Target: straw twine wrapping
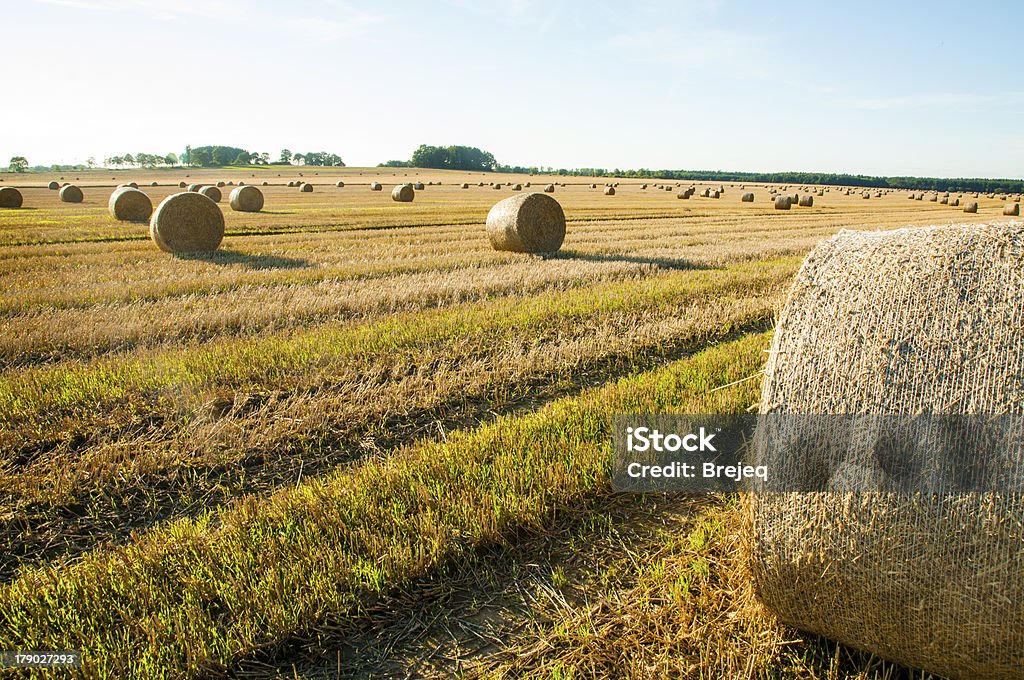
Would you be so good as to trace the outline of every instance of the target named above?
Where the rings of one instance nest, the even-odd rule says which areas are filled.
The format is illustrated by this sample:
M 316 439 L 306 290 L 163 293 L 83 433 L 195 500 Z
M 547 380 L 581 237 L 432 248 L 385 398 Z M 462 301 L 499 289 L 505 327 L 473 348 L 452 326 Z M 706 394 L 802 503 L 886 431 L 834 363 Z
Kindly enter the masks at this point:
M 415 195 L 415 190 L 411 184 L 402 184 L 394 187 L 391 194 L 392 199 L 397 202 L 413 202 Z
M 818 246 L 808 257 L 797 276 L 777 326 L 762 389 L 761 412 L 812 414 L 1021 413 L 1024 409 L 1024 226 L 1010 225 L 957 225 L 878 232 L 845 231 Z M 953 678 L 1024 678 L 1024 497 L 1014 493 L 954 494 L 844 493 L 836 490 L 837 476 L 824 469 L 825 491 L 817 493 L 746 494 L 745 548 L 754 588 L 764 603 L 786 623 L 942 676 Z M 808 473 L 815 461 L 787 459 L 785 451 L 767 449 L 762 453 L 786 465 L 780 475 L 790 480 Z
M 224 217 L 216 203 L 204 195 L 194 192 L 184 192 L 169 196 L 160 203 L 153 214 L 150 224 L 150 234 L 152 239 L 161 250 L 174 253 L 207 252 L 216 250 L 223 238 L 225 226 Z
M 246 185 L 237 187 L 233 189 L 229 196 L 229 203 L 231 208 L 236 211 L 247 212 L 259 212 L 262 208 L 264 204 L 264 197 L 261 191 L 254 186 Z
M 215 186 L 203 186 L 199 191 L 202 195 L 206 196 L 215 202 L 219 202 L 222 198 L 222 194 L 219 188 Z
M 68 184 L 62 187 L 59 193 L 60 200 L 63 202 L 74 203 L 80 203 L 84 199 L 82 190 L 76 186 Z
M 486 222 L 486 232 L 494 250 L 515 252 L 542 253 L 555 252 L 560 248 L 564 240 L 566 229 L 565 215 L 557 200 L 543 193 L 531 192 L 510 197 L 495 204 L 489 212 Z
M 0 207 L 5 208 L 19 208 L 22 206 L 23 200 L 22 194 L 16 189 L 12 187 L 0 187 Z
M 120 221 L 141 222 L 148 222 L 153 211 L 153 206 L 149 197 L 139 189 L 128 187 L 123 187 L 115 190 L 111 195 L 108 202 L 108 209 L 113 218 Z

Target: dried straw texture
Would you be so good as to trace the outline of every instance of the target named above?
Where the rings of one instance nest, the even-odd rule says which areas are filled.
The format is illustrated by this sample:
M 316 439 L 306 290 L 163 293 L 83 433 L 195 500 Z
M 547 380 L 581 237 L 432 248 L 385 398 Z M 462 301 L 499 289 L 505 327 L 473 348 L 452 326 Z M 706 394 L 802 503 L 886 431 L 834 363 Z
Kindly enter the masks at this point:
M 1024 666 L 1024 496 L 1011 493 L 959 494 L 873 493 L 846 480 L 836 485 L 838 470 L 819 469 L 825 492 L 747 494 L 745 546 L 753 587 L 761 599 L 784 623 L 949 678 L 1022 678 Z M 779 320 L 762 387 L 761 412 L 812 414 L 1021 413 L 1024 409 L 1024 282 L 1020 264 L 1024 257 L 1024 226 L 1010 225 L 957 225 L 878 232 L 845 231 L 819 245 L 804 262 Z M 762 453 L 781 464 L 775 482 L 807 475 L 816 462 L 765 449 Z M 865 453 L 874 457 L 875 445 L 869 441 Z
M 547 253 L 557 251 L 563 243 L 566 230 L 566 222 L 564 213 L 559 203 L 553 198 L 542 193 L 533 192 L 514 196 L 503 200 L 494 205 L 487 216 L 486 225 L 487 235 L 494 250 L 533 253 Z
M 219 188 L 215 186 L 203 186 L 199 191 L 202 195 L 206 196 L 215 202 L 219 203 L 222 198 L 222 194 Z
M 123 187 L 115 190 L 111 195 L 108 202 L 108 209 L 113 218 L 120 221 L 139 222 L 148 222 L 153 212 L 153 206 L 149 197 L 143 192 L 135 188 Z
M 0 207 L 5 208 L 20 208 L 23 203 L 23 197 L 21 193 L 13 187 L 0 187 Z
M 791 200 L 789 196 L 783 195 L 778 195 L 774 201 L 774 205 L 775 209 L 780 210 L 791 210 Z
M 76 186 L 68 184 L 62 187 L 59 193 L 60 200 L 63 202 L 74 203 L 81 203 L 84 197 L 82 190 Z
M 975 201 L 969 201 L 964 203 L 963 212 L 968 213 L 978 213 L 978 203 Z
M 742 203 L 743 202 L 754 202 L 755 197 L 753 193 L 747 192 L 749 193 L 744 193 L 741 198 Z
M 207 252 L 216 250 L 223 238 L 225 227 L 224 217 L 216 203 L 202 194 L 194 192 L 184 192 L 169 196 L 160 203 L 153 214 L 150 224 L 150 234 L 152 239 L 161 250 L 173 253 Z
M 391 194 L 393 201 L 400 202 L 412 202 L 415 197 L 415 191 L 413 185 L 409 184 L 402 184 L 394 187 Z
M 808 207 L 813 207 L 813 196 L 809 194 L 804 194 L 806 195 L 801 196 L 799 200 L 799 206 Z
M 677 199 L 689 199 L 690 197 L 690 192 L 686 190 L 683 190 L 678 193 L 677 194 Z
M 247 212 L 258 212 L 263 209 L 264 201 L 264 197 L 261 191 L 254 186 L 245 185 L 234 188 L 229 196 L 229 203 L 231 208 L 236 211 Z
M 1020 207 L 1019 203 L 1009 203 L 1004 206 L 1003 213 L 1004 216 L 1019 216 L 1020 212 Z

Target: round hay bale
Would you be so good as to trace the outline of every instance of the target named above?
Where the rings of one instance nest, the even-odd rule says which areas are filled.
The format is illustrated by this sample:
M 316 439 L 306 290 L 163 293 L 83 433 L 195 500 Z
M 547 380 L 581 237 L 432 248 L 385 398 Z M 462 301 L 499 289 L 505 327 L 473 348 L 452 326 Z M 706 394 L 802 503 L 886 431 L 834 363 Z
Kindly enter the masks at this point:
M 721 194 L 721 192 L 717 190 L 714 190 L 710 192 L 710 197 L 715 199 L 720 198 Z
M 463 189 L 467 189 L 469 188 L 469 184 L 467 183 L 463 183 L 459 186 Z
M 415 190 L 413 184 L 402 184 L 394 187 L 391 194 L 392 200 L 398 202 L 413 202 L 415 195 Z
M 677 199 L 681 199 L 685 200 L 690 198 L 690 194 L 688 190 L 684 190 L 677 193 Z
M 346 185 L 345 184 L 343 181 L 339 181 L 336 183 L 336 187 L 341 188 L 342 188 Z
M 289 182 L 288 180 L 287 186 L 291 188 L 295 187 L 297 184 L 294 180 L 290 180 Z
M 181 180 L 178 184 L 178 187 L 184 189 L 188 186 L 186 182 L 182 181 Z
M 216 250 L 223 239 L 225 226 L 224 217 L 219 207 L 208 197 L 196 192 L 182 192 L 168 197 L 159 204 L 153 214 L 150 223 L 150 235 L 155 244 L 163 251 L 173 253 L 208 252 Z
M 949 203 L 949 205 L 955 206 L 959 206 L 960 204 L 960 199 L 958 198 L 953 198 Z
M 531 186 L 531 182 L 526 182 L 522 185 L 526 188 L 530 188 Z
M 197 192 L 201 189 L 203 185 L 199 184 L 190 184 L 187 188 L 188 193 L 189 192 Z
M 799 206 L 806 207 L 813 207 L 813 196 L 809 194 L 804 194 L 806 195 L 801 196 L 799 200 Z
M 301 193 L 302 192 L 307 193 L 313 192 L 313 185 L 306 183 L 302 183 L 302 184 L 299 188 Z
M 553 184 L 548 184 L 542 189 L 546 193 L 554 193 L 555 191 L 555 185 Z
M 912 486 L 897 491 L 897 474 L 915 463 L 909 456 L 923 453 L 934 466 L 950 462 L 959 472 L 975 465 L 1001 478 L 1020 465 L 1006 447 L 949 447 L 921 440 L 909 444 L 871 436 L 871 420 L 864 418 L 864 436 L 839 440 L 820 425 L 817 434 L 789 430 L 795 448 L 769 437 L 761 440 L 758 463 L 769 463 L 775 489 L 803 488 L 802 479 L 821 488 L 809 493 L 745 493 L 744 552 L 754 593 L 786 624 L 939 676 L 953 678 L 1016 678 L 1024 666 L 1024 497 L 1011 481 L 1000 491 L 931 493 Z M 978 415 L 1021 414 L 1024 403 L 1024 330 L 1020 301 L 1024 295 L 1019 263 L 1024 259 L 1024 226 L 1003 224 L 926 227 L 877 232 L 845 231 L 819 245 L 805 260 L 778 321 L 762 385 L 761 411 L 782 414 L 925 414 Z M 969 456 L 957 466 L 944 455 Z M 849 478 L 850 465 L 862 469 L 858 479 Z
M 755 198 L 753 193 L 747 192 L 749 193 L 744 193 L 741 197 L 741 202 L 754 202 Z
M 382 187 L 380 183 L 376 182 L 371 182 L 370 185 L 370 190 L 373 191 L 381 191 Z
M 413 185 L 413 189 L 417 191 L 425 189 L 424 188 L 424 184 L 421 182 L 417 182 Z
M 23 201 L 23 197 L 19 190 L 13 187 L 6 186 L 4 187 L 0 187 L 0 208 L 18 208 L 22 207 Z
M 47 186 L 49 190 L 59 190 L 61 186 L 59 182 L 54 180 L 55 181 L 50 181 Z
M 245 212 L 258 212 L 263 209 L 264 201 L 264 197 L 261 191 L 254 186 L 245 185 L 247 186 L 239 186 L 232 190 L 229 196 L 229 203 L 231 208 L 236 211 Z
M 113 191 L 108 201 L 108 210 L 113 218 L 120 221 L 137 222 L 148 222 L 153 212 L 153 206 L 151 200 L 144 192 L 132 187 L 122 187 Z
M 646 190 L 647 188 L 647 184 L 641 184 L 640 189 L 642 190 Z
M 963 212 L 968 213 L 978 213 L 978 203 L 975 201 L 968 201 L 964 203 Z
M 216 203 L 219 203 L 222 198 L 222 193 L 218 187 L 214 186 L 204 186 L 199 191 L 199 193 L 211 199 Z
M 1009 203 L 1004 206 L 1003 213 L 1004 216 L 1019 216 L 1020 212 L 1020 207 L 1019 203 Z
M 591 189 L 596 189 L 597 187 L 596 183 L 591 183 L 590 186 Z
M 238 186 L 244 186 L 246 183 L 243 181 L 239 181 L 238 184 Z
M 139 186 L 136 182 L 132 181 L 127 184 L 129 187 L 137 189 L 139 188 Z
M 482 187 L 486 185 L 485 184 L 484 182 L 479 182 L 478 185 L 478 187 Z
M 775 210 L 791 210 L 791 201 L 789 196 L 785 195 L 780 195 L 775 198 L 774 205 Z
M 84 197 L 81 189 L 77 186 L 68 184 L 64 186 L 60 189 L 59 195 L 61 202 L 76 203 L 81 203 Z
M 510 197 L 496 203 L 489 212 L 486 221 L 486 230 L 490 242 L 494 250 L 530 253 L 546 253 L 558 251 L 564 240 L 566 229 L 565 215 L 559 203 L 553 198 L 542 193 L 531 192 Z
M 267 181 L 263 181 L 262 184 L 262 186 L 268 186 L 268 182 Z
M 936 194 L 932 194 L 931 196 L 930 194 L 929 201 L 932 202 L 937 202 L 938 198 L 938 195 Z
M 154 181 L 153 180 L 150 184 L 151 187 L 155 187 L 158 186 L 158 182 Z
M 514 191 L 519 191 L 523 189 L 522 185 L 518 184 L 513 184 L 510 188 Z
M 502 188 L 500 183 L 496 183 L 493 185 L 493 189 L 498 190 L 499 190 Z
M 611 186 L 607 186 L 604 190 L 604 194 L 610 196 L 614 196 L 616 192 L 615 188 Z
M 939 203 L 944 204 L 948 204 L 949 200 L 948 197 L 944 197 L 940 199 Z

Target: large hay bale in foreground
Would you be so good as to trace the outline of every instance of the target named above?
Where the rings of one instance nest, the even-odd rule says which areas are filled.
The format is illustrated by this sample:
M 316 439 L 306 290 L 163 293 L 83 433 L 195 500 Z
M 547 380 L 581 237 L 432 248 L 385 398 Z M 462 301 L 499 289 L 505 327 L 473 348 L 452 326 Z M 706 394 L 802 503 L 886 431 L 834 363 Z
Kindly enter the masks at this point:
M 151 200 L 145 193 L 138 189 L 130 187 L 123 187 L 115 190 L 111 195 L 108 201 L 108 210 L 113 218 L 120 221 L 137 222 L 148 222 L 153 212 L 153 206 Z
M 222 193 L 217 186 L 203 186 L 199 191 L 199 193 L 209 198 L 215 202 L 219 203 L 222 198 Z
M 774 201 L 774 208 L 777 210 L 791 210 L 791 198 L 787 195 L 777 195 Z
M 244 185 L 234 188 L 229 196 L 229 203 L 231 208 L 236 211 L 247 212 L 259 212 L 262 208 L 264 204 L 264 197 L 261 191 L 257 187 L 249 185 Z
M 976 493 L 889 491 L 887 472 L 906 470 L 908 451 L 872 437 L 867 429 L 838 456 L 817 457 L 837 441 L 793 432 L 803 455 L 774 439 L 762 440 L 761 460 L 771 464 L 775 492 L 745 495 L 745 551 L 753 588 L 763 602 L 786 624 L 949 678 L 1021 678 L 1024 667 L 1024 496 L 1016 489 Z M 814 249 L 797 275 L 777 325 L 762 388 L 761 411 L 785 414 L 983 414 L 1024 413 L 1024 280 L 1019 273 L 1024 254 L 1024 228 L 1019 225 L 952 225 L 879 232 L 844 231 Z M 821 490 L 807 493 L 783 492 L 795 479 L 813 480 Z M 929 459 L 941 459 L 944 445 L 916 442 Z M 858 480 L 848 475 L 851 463 L 865 472 Z M 1007 474 L 1011 452 L 993 475 Z M 965 465 L 981 464 L 971 449 Z
M 559 203 L 553 198 L 542 193 L 532 192 L 514 196 L 498 202 L 489 211 L 486 222 L 486 230 L 490 242 L 494 250 L 531 253 L 546 253 L 558 251 L 564 240 L 566 229 L 565 215 Z
M 392 200 L 398 202 L 413 202 L 415 195 L 415 191 L 412 184 L 402 184 L 394 187 L 391 194 Z
M 1004 216 L 1019 216 L 1020 212 L 1020 207 L 1019 203 L 1009 203 L 1004 206 L 1003 213 Z
M 74 203 L 81 203 L 84 197 L 82 191 L 79 187 L 69 184 L 62 187 L 59 193 L 60 200 L 63 202 Z
M 0 208 L 20 208 L 23 203 L 23 197 L 19 190 L 13 187 L 0 187 Z
M 225 227 L 224 217 L 219 207 L 211 199 L 197 192 L 182 192 L 168 197 L 161 202 L 153 213 L 150 223 L 150 235 L 155 244 L 163 251 L 174 253 L 207 252 L 216 250 L 223 239 Z

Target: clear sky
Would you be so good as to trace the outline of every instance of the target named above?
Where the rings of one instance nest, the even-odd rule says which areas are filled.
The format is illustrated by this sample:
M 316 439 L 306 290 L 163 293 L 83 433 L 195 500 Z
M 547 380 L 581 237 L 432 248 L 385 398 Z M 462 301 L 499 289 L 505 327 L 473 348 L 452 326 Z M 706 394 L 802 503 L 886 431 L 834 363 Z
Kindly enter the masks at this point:
M 348 165 L 373 165 L 389 159 L 407 159 L 419 144 L 478 146 L 506 165 L 745 170 L 809 170 L 896 175 L 1023 177 L 1024 165 L 1023 2 L 733 2 L 728 0 L 625 2 L 421 0 L 413 2 L 186 0 L 21 0 L 4 5 L 2 93 L 0 97 L 0 166 L 14 155 L 25 155 L 31 164 L 73 163 L 117 154 L 181 152 L 185 145 L 224 144 L 277 156 L 280 150 L 337 152 Z

